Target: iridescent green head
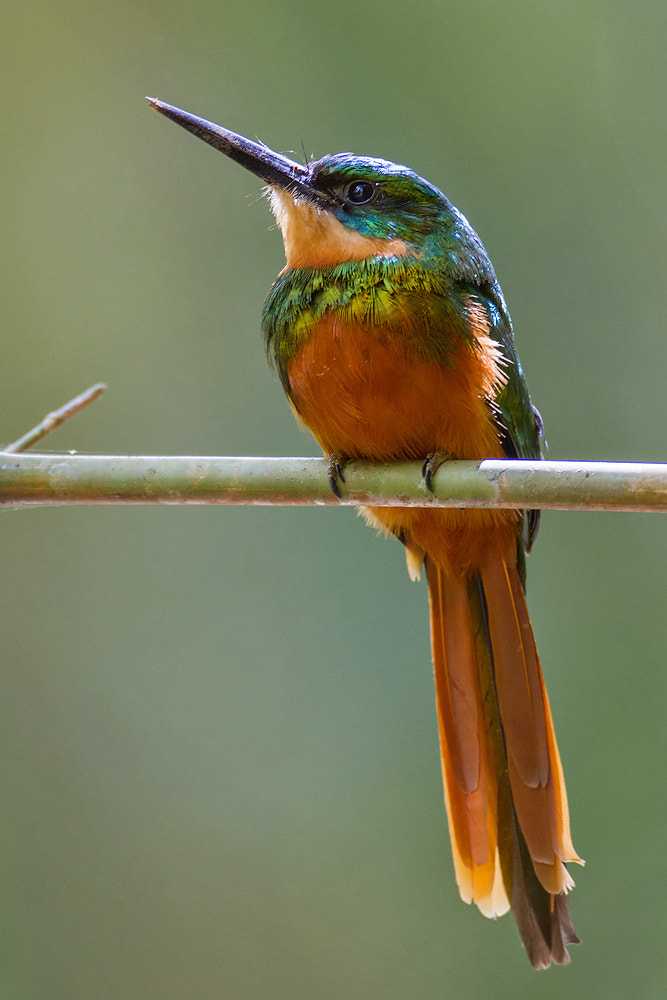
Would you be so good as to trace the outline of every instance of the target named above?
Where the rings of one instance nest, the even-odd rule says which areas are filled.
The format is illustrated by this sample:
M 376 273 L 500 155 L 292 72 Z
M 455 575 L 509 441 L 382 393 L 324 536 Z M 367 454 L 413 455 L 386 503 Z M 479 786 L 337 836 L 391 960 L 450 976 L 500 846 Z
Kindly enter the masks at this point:
M 365 236 L 388 240 L 398 239 L 411 243 L 427 236 L 442 227 L 444 217 L 451 213 L 452 206 L 440 191 L 407 167 L 382 159 L 357 156 L 348 152 L 325 156 L 307 166 L 309 182 L 315 192 L 324 194 L 331 201 L 329 210 L 345 226 L 355 230 Z

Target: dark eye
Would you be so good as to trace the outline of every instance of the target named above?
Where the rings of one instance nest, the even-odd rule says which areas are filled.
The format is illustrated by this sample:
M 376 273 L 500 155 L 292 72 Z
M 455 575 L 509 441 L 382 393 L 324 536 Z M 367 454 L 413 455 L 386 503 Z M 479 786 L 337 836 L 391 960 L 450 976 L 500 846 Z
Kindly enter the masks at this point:
M 375 194 L 376 190 L 376 185 L 367 181 L 358 180 L 350 183 L 345 190 L 344 194 L 347 201 L 354 205 L 362 205 L 371 201 Z

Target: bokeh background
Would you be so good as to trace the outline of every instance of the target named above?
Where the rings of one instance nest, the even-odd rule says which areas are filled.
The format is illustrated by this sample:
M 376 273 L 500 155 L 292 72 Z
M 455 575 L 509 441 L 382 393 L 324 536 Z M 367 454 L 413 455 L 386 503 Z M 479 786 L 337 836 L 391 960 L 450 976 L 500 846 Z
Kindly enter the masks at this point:
M 394 999 L 660 997 L 667 992 L 665 889 L 665 527 L 658 515 L 549 513 L 529 565 L 529 596 L 568 778 L 576 846 L 588 860 L 571 903 L 582 940 L 569 968 L 532 972 L 509 917 L 494 925 L 460 902 L 454 885 L 440 782 L 424 587 L 409 584 L 400 545 L 378 540 L 349 509 L 133 508 L 4 510 L 0 516 L 2 591 L 0 996 L 15 1000 Z M 282 263 L 282 247 L 255 179 L 151 111 L 142 96 L 152 94 L 298 155 L 350 150 L 406 162 L 445 190 L 481 233 L 505 290 L 532 393 L 544 416 L 552 458 L 652 461 L 664 459 L 667 11 L 664 2 L 352 2 L 119 0 L 4 0 L 0 14 L 2 99 L 1 226 L 2 349 L 0 438 L 12 441 L 52 409 L 98 379 L 109 383 L 106 397 L 48 439 L 48 449 L 141 454 L 318 454 L 310 438 L 298 430 L 264 357 L 258 323 L 264 295 Z

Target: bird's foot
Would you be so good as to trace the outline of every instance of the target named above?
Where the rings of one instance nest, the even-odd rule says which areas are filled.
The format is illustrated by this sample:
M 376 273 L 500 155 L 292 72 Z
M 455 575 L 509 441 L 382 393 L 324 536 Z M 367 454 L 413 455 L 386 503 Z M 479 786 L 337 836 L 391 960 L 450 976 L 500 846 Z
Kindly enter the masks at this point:
M 341 493 L 339 487 L 339 483 L 345 483 L 345 477 L 343 471 L 346 461 L 345 457 L 338 452 L 334 452 L 329 456 L 328 463 L 328 480 L 332 493 L 339 499 L 341 499 Z
M 440 451 L 435 451 L 427 455 L 422 465 L 422 474 L 427 490 L 432 493 L 434 492 L 433 488 L 432 479 L 440 465 L 450 457 L 446 452 Z

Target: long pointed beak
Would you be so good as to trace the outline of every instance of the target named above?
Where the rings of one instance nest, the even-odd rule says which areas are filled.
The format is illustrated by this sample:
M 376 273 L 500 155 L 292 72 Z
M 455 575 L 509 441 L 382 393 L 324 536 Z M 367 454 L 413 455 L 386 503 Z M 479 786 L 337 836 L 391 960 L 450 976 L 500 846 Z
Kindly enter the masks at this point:
M 310 182 L 308 167 L 298 163 L 260 144 L 215 124 L 151 97 L 147 97 L 148 102 L 160 113 L 170 119 L 244 167 L 270 185 L 287 190 L 293 194 L 299 195 L 323 208 L 330 209 L 338 204 L 336 198 L 314 188 Z

